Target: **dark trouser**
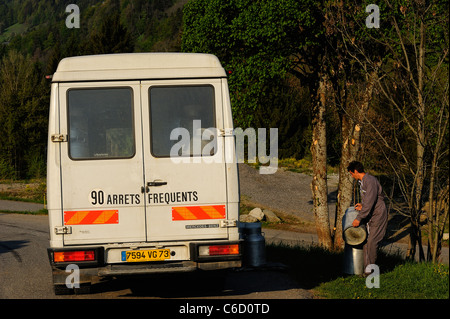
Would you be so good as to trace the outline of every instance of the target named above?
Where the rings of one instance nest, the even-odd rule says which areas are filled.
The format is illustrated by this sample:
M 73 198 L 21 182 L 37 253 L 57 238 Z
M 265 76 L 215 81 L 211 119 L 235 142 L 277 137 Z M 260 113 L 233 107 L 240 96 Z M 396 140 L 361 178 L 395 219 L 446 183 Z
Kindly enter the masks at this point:
M 378 247 L 386 232 L 387 224 L 387 212 L 382 213 L 378 215 L 374 214 L 369 222 L 368 221 L 367 228 L 368 234 L 367 241 L 363 248 L 364 256 L 364 269 L 371 264 L 376 264 Z

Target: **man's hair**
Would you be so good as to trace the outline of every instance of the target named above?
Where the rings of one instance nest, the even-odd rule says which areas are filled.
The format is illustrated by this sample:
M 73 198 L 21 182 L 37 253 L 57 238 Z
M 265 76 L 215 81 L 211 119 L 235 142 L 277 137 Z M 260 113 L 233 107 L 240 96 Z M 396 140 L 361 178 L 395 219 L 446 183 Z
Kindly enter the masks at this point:
M 360 173 L 364 173 L 364 169 L 363 164 L 357 161 L 353 161 L 348 165 L 347 170 L 353 172 L 356 170 Z

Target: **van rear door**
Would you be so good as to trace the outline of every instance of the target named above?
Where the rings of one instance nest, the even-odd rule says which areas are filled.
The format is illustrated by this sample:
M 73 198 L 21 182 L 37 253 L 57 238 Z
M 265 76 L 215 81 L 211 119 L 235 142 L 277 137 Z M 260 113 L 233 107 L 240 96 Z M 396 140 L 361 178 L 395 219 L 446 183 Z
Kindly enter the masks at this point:
M 142 97 L 145 186 L 145 192 L 147 231 L 147 241 L 212 239 L 225 239 L 228 235 L 227 228 L 221 227 L 221 222 L 227 219 L 226 171 L 224 160 L 224 139 L 219 132 L 223 127 L 221 79 L 196 80 L 142 81 Z
M 119 82 L 59 83 L 59 106 L 61 133 L 68 136 L 67 142 L 61 143 L 61 174 L 63 218 L 64 225 L 71 227 L 71 233 L 64 235 L 64 245 L 121 242 L 146 241 L 145 216 L 145 203 L 141 189 L 144 184 L 140 98 L 140 87 L 138 81 Z

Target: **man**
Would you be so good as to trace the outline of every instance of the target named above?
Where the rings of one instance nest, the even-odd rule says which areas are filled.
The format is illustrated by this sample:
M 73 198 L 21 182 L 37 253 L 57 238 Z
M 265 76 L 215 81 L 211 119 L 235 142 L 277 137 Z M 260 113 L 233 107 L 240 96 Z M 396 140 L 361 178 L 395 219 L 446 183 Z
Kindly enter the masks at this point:
M 347 169 L 353 178 L 357 180 L 360 184 L 361 198 L 361 203 L 356 203 L 355 208 L 358 212 L 358 214 L 352 224 L 353 227 L 357 227 L 362 223 L 366 224 L 368 233 L 367 241 L 363 248 L 364 256 L 364 270 L 368 265 L 376 263 L 378 246 L 386 232 L 388 216 L 381 185 L 375 177 L 365 172 L 362 163 L 354 161 L 348 165 Z M 371 273 L 365 273 L 364 275 L 366 276 Z

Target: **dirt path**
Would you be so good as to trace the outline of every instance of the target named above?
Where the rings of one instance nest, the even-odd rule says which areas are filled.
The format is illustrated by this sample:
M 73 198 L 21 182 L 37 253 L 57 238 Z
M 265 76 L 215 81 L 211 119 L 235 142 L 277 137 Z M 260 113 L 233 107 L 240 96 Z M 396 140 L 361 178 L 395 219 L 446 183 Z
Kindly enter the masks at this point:
M 296 216 L 307 222 L 314 223 L 313 209 L 313 205 L 310 186 L 312 177 L 308 175 L 289 171 L 279 168 L 275 174 L 261 175 L 257 169 L 245 164 L 239 164 L 239 172 L 241 199 L 245 203 L 253 204 L 256 206 L 266 208 L 277 212 Z M 330 216 L 334 218 L 338 181 L 338 175 L 328 175 L 328 201 Z

